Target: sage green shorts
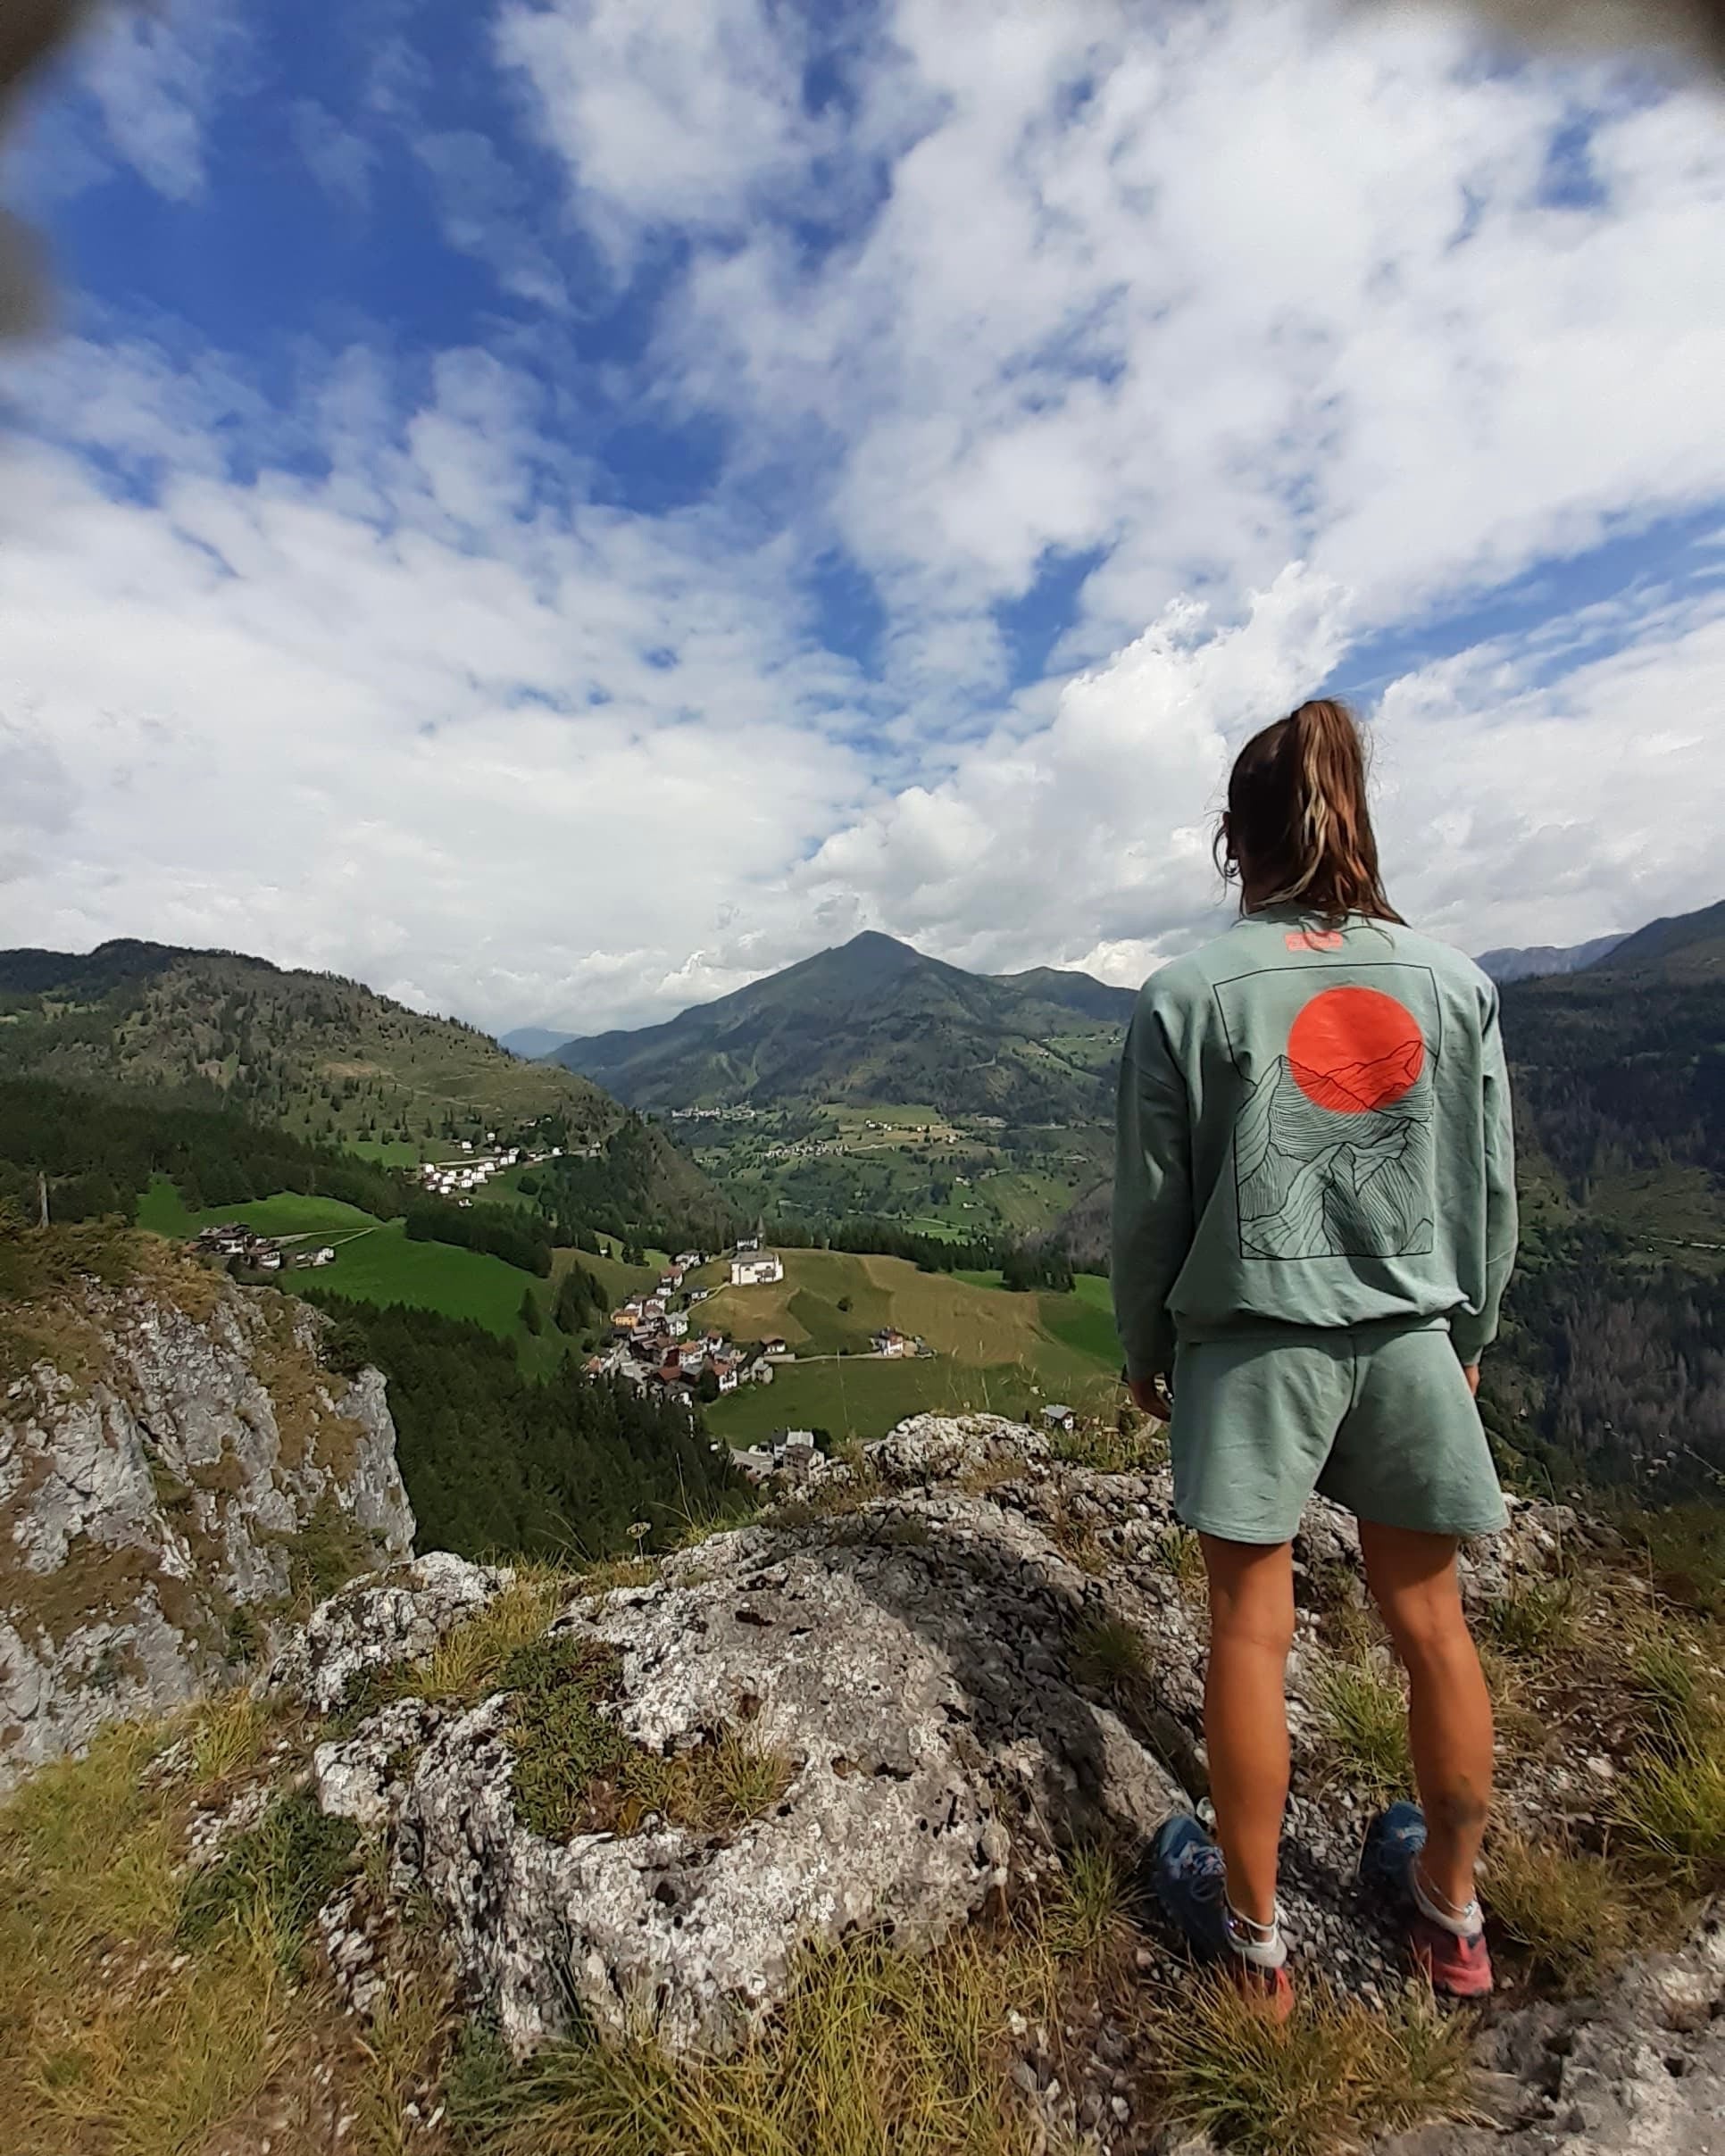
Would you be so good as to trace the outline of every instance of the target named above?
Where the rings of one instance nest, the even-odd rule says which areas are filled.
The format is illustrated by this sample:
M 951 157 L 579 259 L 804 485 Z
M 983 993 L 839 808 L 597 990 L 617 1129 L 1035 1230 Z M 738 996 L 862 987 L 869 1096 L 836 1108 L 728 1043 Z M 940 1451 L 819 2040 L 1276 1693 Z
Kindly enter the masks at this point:
M 1290 1540 L 1314 1488 L 1367 1522 L 1462 1537 L 1495 1532 L 1506 1525 L 1506 1511 L 1487 1438 L 1446 1328 L 1393 1320 L 1350 1328 L 1282 1328 L 1179 1345 L 1176 1359 L 1171 1435 L 1176 1512 L 1192 1528 L 1231 1541 L 1268 1545 Z

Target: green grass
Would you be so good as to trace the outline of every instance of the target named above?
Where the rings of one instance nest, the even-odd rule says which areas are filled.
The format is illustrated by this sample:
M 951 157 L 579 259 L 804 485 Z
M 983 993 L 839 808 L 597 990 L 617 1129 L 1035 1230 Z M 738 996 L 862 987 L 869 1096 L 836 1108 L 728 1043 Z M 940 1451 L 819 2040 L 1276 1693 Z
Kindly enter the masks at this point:
M 1009 1394 L 1015 1398 L 1013 1370 L 1003 1368 L 991 1374 L 943 1359 L 891 1361 L 854 1359 L 783 1366 L 771 1386 L 745 1386 L 704 1410 L 712 1433 L 734 1445 L 750 1445 L 785 1428 L 823 1428 L 838 1438 L 850 1434 L 866 1441 L 883 1436 L 907 1416 L 929 1411 L 961 1413 L 998 1407 Z
M 1059 1398 L 1084 1411 L 1112 1412 L 1119 1352 L 1106 1309 L 1106 1283 L 1086 1277 L 1073 1294 L 1051 1296 L 1003 1293 L 997 1274 L 925 1273 L 901 1259 L 822 1251 L 788 1251 L 785 1280 L 771 1287 L 720 1291 L 700 1314 L 742 1342 L 781 1334 L 800 1358 L 831 1357 L 848 1347 L 847 1359 L 787 1364 L 769 1388 L 746 1387 L 714 1405 L 707 1417 L 715 1433 L 736 1444 L 749 1444 L 786 1427 L 809 1427 L 872 1439 L 913 1412 L 992 1411 L 1033 1419 L 1043 1402 Z M 891 1364 L 865 1360 L 871 1333 L 888 1324 L 928 1341 L 933 1355 Z
M 279 1796 L 255 1826 L 237 1836 L 219 1863 L 190 1873 L 183 1889 L 177 1933 L 180 1944 L 190 1947 L 206 1944 L 219 1930 L 232 1925 L 243 1935 L 264 1927 L 277 1944 L 285 1974 L 298 1969 L 311 1920 L 339 1881 L 359 1834 L 352 1820 L 323 1815 L 311 1794 Z
M 377 1228 L 377 1217 L 345 1203 L 325 1197 L 283 1193 L 263 1199 L 192 1212 L 187 1209 L 176 1186 L 167 1177 L 157 1174 L 140 1198 L 136 1216 L 138 1226 L 172 1239 L 188 1239 L 206 1227 L 238 1220 L 262 1234 L 274 1236 L 321 1235 L 330 1238 Z
M 350 1137 L 344 1139 L 344 1149 L 377 1164 L 388 1167 L 417 1167 L 423 1160 L 438 1156 L 444 1148 L 434 1140 L 384 1141 Z
M 453 2112 L 474 2156 L 1029 2156 L 1044 2144 L 1004 2069 L 1007 2019 L 1053 2025 L 1058 2018 L 1052 1956 L 1034 1941 L 991 1946 L 971 1936 L 924 1957 L 896 1953 L 876 1935 L 798 1955 L 789 1994 L 770 2030 L 733 2057 L 670 2059 L 644 2035 L 610 2043 L 595 2037 L 548 2047 L 512 2075 L 494 2051 L 463 2069 Z
M 1487 1853 L 1483 1890 L 1490 1913 L 1525 1960 L 1530 1976 L 1568 1996 L 1589 1991 L 1629 1952 L 1636 1936 L 1636 1910 L 1616 1868 L 1601 1855 L 1559 1842 L 1540 1842 L 1509 1833 L 1495 1837 Z
M 469 1319 L 516 1344 L 525 1367 L 538 1372 L 553 1368 L 570 1344 L 551 1328 L 535 1337 L 520 1322 L 523 1292 L 531 1292 L 547 1309 L 554 1295 L 554 1284 L 487 1253 L 407 1238 L 402 1221 L 383 1222 L 358 1209 L 325 1198 L 283 1194 L 242 1204 L 188 1211 L 171 1183 L 158 1176 L 139 1204 L 139 1224 L 175 1239 L 195 1236 L 201 1228 L 237 1219 L 265 1234 L 320 1236 L 337 1244 L 335 1261 L 314 1270 L 279 1276 L 284 1289 L 306 1281 L 336 1296 L 429 1309 L 448 1317 Z M 593 1261 L 596 1271 L 610 1261 Z
M 1320 1671 L 1315 1684 L 1312 1702 L 1324 1746 L 1337 1772 L 1371 1798 L 1386 1800 L 1406 1792 L 1412 1786 L 1405 1699 L 1399 1683 L 1373 1662 L 1334 1661 Z
M 1038 1296 L 1042 1324 L 1054 1337 L 1110 1372 L 1119 1371 L 1122 1354 L 1114 1323 L 1109 1281 L 1101 1276 L 1078 1275 L 1071 1293 Z

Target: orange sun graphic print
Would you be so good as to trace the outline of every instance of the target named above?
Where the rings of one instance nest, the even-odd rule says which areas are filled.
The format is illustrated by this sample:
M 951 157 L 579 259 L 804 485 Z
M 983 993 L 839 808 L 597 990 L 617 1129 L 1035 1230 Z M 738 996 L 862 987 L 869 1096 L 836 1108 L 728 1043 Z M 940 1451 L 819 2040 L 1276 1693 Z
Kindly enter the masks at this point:
M 1425 1043 L 1412 1014 L 1393 996 L 1373 988 L 1344 985 L 1314 995 L 1297 1016 L 1288 1036 L 1288 1056 L 1290 1072 L 1302 1092 L 1318 1106 L 1338 1114 L 1354 1115 L 1386 1107 L 1407 1094 L 1419 1080 L 1425 1063 Z
M 1431 1250 L 1436 1211 L 1432 1078 L 1438 1045 L 1437 996 L 1426 970 L 1387 962 L 1325 986 L 1292 982 L 1283 974 L 1249 976 L 1218 986 L 1229 1040 L 1246 1083 L 1235 1128 L 1234 1161 L 1241 1254 L 1263 1260 L 1388 1259 Z

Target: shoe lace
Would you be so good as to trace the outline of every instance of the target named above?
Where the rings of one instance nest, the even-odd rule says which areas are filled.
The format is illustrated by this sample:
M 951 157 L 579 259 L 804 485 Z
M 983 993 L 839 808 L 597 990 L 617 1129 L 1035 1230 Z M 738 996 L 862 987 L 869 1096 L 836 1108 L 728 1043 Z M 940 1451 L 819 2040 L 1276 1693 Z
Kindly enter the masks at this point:
M 1194 1842 L 1178 1854 L 1174 1869 L 1183 1885 L 1196 1901 L 1207 1904 L 1216 1902 L 1224 1894 L 1225 1870 L 1218 1852 L 1207 1844 Z

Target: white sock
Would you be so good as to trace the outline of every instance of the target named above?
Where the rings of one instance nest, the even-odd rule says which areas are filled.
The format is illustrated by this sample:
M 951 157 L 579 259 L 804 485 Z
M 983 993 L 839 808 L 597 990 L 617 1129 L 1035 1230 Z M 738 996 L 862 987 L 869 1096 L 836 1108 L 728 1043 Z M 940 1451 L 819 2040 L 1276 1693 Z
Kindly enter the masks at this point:
M 1284 1967 L 1288 1952 L 1281 1933 L 1282 1913 L 1278 1904 L 1271 1921 L 1267 1927 L 1242 1916 L 1225 1900 L 1225 1927 L 1231 1949 L 1254 1966 L 1271 1972 Z
M 1460 1938 L 1470 1939 L 1478 1935 L 1483 1928 L 1483 1914 L 1478 1899 L 1472 1899 L 1463 1907 L 1458 1909 L 1430 1889 L 1424 1879 L 1420 1860 L 1416 1857 L 1410 1868 L 1411 1890 L 1417 1908 L 1430 1921 Z

